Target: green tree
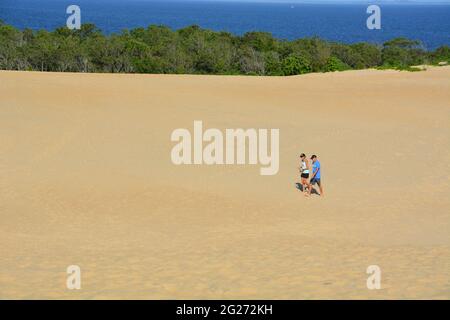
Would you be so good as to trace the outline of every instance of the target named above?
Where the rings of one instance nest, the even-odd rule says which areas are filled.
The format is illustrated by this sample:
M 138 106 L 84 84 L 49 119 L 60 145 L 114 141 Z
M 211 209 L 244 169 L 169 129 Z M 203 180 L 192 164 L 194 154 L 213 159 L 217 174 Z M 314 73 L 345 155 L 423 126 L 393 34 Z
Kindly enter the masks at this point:
M 243 45 L 250 46 L 255 50 L 260 52 L 277 51 L 277 42 L 270 33 L 264 32 L 249 32 L 244 35 L 242 39 Z
M 327 72 L 342 71 L 350 69 L 350 67 L 339 59 L 339 58 L 333 56 L 329 58 L 325 66 L 325 71 Z
M 392 67 L 403 68 L 417 64 L 420 64 L 424 62 L 426 57 L 424 50 L 422 49 L 419 41 L 411 40 L 404 38 L 398 38 L 385 42 L 383 47 L 382 54 L 383 65 Z
M 432 53 L 430 54 L 430 58 L 434 64 L 439 64 L 437 63 L 445 62 L 450 63 L 450 47 L 448 46 L 441 46 Z
M 266 73 L 267 75 L 278 76 L 283 75 L 282 61 L 281 61 L 279 52 L 274 51 L 271 51 L 264 53 L 264 57 L 266 69 Z
M 382 50 L 379 46 L 367 43 L 358 43 L 350 46 L 350 47 L 356 58 L 357 63 L 350 63 L 345 60 L 341 60 L 354 68 L 360 69 L 361 68 L 368 68 L 375 67 L 381 65 L 382 61 Z
M 175 31 L 165 26 L 152 25 L 147 28 L 139 28 L 123 31 L 117 34 L 105 35 L 93 24 L 83 24 L 80 30 L 70 30 L 64 27 L 58 28 L 51 32 L 43 30 L 37 31 L 26 29 L 22 31 L 0 22 L 0 69 L 23 70 L 87 72 L 111 72 L 231 74 L 268 75 L 291 75 L 311 72 L 334 71 L 382 66 L 410 70 L 413 65 L 430 62 L 437 63 L 450 60 L 450 50 L 448 46 L 444 46 L 432 52 L 425 50 L 420 42 L 403 38 L 391 39 L 382 46 L 366 43 L 361 43 L 349 45 L 329 42 L 316 37 L 289 41 L 276 39 L 268 32 L 249 32 L 240 37 L 227 32 L 219 32 L 203 29 L 195 25 Z
M 262 54 L 251 47 L 242 47 L 239 52 L 239 62 L 240 70 L 243 74 L 252 75 L 265 75 L 265 63 L 264 58 Z
M 287 76 L 292 75 L 297 75 L 306 73 L 311 72 L 312 68 L 311 67 L 311 63 L 305 57 L 301 56 L 293 55 L 289 56 L 283 60 L 282 65 L 283 74 Z

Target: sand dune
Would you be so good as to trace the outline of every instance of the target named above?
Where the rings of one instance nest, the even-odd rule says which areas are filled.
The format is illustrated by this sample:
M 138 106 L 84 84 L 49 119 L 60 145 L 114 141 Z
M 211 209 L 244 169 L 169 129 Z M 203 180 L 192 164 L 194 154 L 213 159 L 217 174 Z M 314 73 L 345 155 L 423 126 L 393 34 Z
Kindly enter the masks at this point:
M 61 298 L 65 299 L 138 298 L 142 299 L 179 298 L 266 298 L 270 299 L 349 298 L 450 298 L 450 67 L 442 67 L 414 73 L 391 71 L 356 71 L 282 78 L 207 76 L 70 74 L 18 72 L 0 72 L 0 298 Z M 192 127 L 193 120 L 202 120 L 205 126 L 216 128 L 280 128 L 280 172 L 274 176 L 260 176 L 258 166 L 174 166 L 170 159 L 172 129 Z M 319 154 L 323 169 L 323 180 L 326 196 L 306 198 L 296 189 L 299 152 Z M 66 289 L 66 267 L 75 264 L 82 269 L 82 290 Z M 377 264 L 382 270 L 382 289 L 368 291 L 366 267 Z

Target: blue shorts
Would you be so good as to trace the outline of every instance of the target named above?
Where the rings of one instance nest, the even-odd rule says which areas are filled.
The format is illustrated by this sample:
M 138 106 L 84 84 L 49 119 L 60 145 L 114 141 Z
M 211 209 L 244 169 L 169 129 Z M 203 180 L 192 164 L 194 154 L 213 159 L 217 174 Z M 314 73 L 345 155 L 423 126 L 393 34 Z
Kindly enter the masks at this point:
M 320 188 L 321 184 L 321 179 L 319 178 L 313 178 L 312 180 L 311 178 L 310 184 L 313 185 L 317 183 Z

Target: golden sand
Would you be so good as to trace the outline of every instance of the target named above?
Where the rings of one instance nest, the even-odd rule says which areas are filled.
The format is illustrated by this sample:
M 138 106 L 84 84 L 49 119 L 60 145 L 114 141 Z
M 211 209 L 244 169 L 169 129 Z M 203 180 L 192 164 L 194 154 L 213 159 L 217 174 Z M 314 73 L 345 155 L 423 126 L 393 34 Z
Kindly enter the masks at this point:
M 450 298 L 450 67 L 439 67 L 416 73 L 372 70 L 287 77 L 251 77 L 150 75 L 68 74 L 0 71 L 0 299 L 57 298 L 67 299 L 136 298 L 145 299 L 212 298 L 221 299 L 260 298 L 264 299 L 355 298 Z M 171 132 L 177 128 L 191 128 L 194 120 L 202 120 L 205 126 L 215 128 L 280 128 L 280 172 L 274 176 L 259 176 L 259 166 L 174 166 L 171 161 Z M 295 186 L 298 181 L 298 156 L 300 152 L 319 155 L 326 196 L 305 198 Z M 82 271 L 82 290 L 67 290 L 66 285 L 66 267 L 79 264 Z M 366 269 L 369 265 L 378 265 L 382 271 L 381 290 L 368 290 Z

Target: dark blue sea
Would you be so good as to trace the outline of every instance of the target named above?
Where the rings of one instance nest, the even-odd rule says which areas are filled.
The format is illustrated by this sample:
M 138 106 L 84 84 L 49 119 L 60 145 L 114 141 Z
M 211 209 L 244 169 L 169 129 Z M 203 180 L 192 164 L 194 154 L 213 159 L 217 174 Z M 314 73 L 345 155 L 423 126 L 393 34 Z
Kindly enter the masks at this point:
M 5 22 L 21 29 L 25 28 L 53 30 L 57 27 L 66 25 L 66 7 L 72 3 L 81 6 L 82 23 L 93 22 L 105 33 L 119 32 L 123 29 L 130 29 L 136 27 L 145 27 L 152 24 L 161 24 L 176 29 L 195 24 L 205 28 L 221 31 L 226 31 L 241 35 L 249 31 L 268 31 L 278 38 L 289 39 L 316 36 L 330 40 L 348 43 L 366 41 L 378 43 L 400 36 L 421 40 L 427 49 L 433 49 L 442 45 L 450 45 L 450 5 L 380 5 L 382 12 L 382 30 L 367 30 L 366 21 L 368 15 L 366 11 L 367 5 L 356 4 L 344 5 L 331 4 L 259 3 L 242 2 L 173 0 L 169 1 L 152 0 L 0 0 L 0 18 Z

